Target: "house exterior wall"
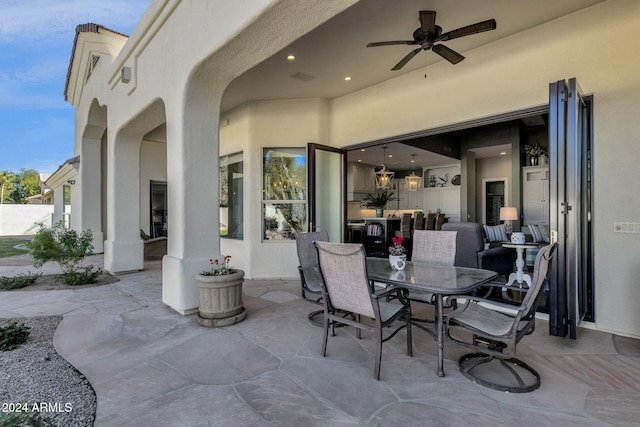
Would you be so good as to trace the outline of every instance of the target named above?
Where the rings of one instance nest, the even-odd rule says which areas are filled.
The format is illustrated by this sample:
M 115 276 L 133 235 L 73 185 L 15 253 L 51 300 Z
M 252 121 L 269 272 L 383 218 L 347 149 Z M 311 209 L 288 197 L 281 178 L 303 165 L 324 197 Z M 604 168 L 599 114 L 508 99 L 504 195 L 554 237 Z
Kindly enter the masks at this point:
M 305 148 L 308 142 L 327 143 L 329 110 L 327 100 L 319 99 L 288 100 L 253 102 L 222 116 L 220 132 L 220 155 L 230 154 L 242 150 L 245 174 L 244 185 L 244 215 L 245 219 L 244 240 L 221 239 L 221 252 L 232 257 L 234 266 L 245 269 L 246 276 L 253 278 L 298 278 L 296 241 L 262 241 L 262 149 L 266 147 L 298 147 Z
M 218 135 L 219 104 L 224 90 L 231 80 L 355 1 L 310 2 L 254 0 L 247 2 L 155 0 L 112 65 L 103 61 L 94 72 L 76 107 L 76 135 L 85 133 L 89 108 L 94 99 L 108 108 L 108 149 L 108 177 L 108 242 L 105 246 L 105 264 L 121 270 L 139 266 L 127 261 L 140 247 L 134 222 L 126 221 L 128 200 L 139 200 L 140 182 L 128 190 L 122 179 L 118 163 L 128 151 L 122 144 L 132 144 L 165 119 L 167 124 L 167 177 L 172 217 L 169 254 L 163 263 L 163 301 L 182 313 L 196 308 L 195 275 L 215 251 L 232 254 L 236 266 L 247 269 L 249 277 L 296 277 L 295 243 L 261 242 L 261 146 L 303 146 L 310 141 L 343 147 L 357 143 L 547 104 L 549 82 L 576 76 L 586 92 L 594 94 L 595 112 L 594 222 L 596 271 L 596 328 L 640 337 L 640 317 L 636 313 L 639 242 L 634 234 L 613 234 L 613 221 L 639 221 L 640 194 L 621 184 L 635 182 L 640 147 L 636 142 L 640 127 L 637 117 L 637 101 L 640 97 L 640 56 L 637 27 L 640 17 L 640 3 L 630 0 L 611 0 L 473 50 L 452 74 L 450 64 L 443 60 L 430 67 L 427 80 L 420 70 L 334 100 L 301 100 L 256 102 L 229 113 L 229 124 L 222 119 Z M 210 229 L 217 229 L 217 194 L 215 173 L 220 139 L 220 155 L 245 150 L 245 241 L 217 241 Z M 133 67 L 133 82 L 124 85 L 118 78 L 122 66 Z M 211 190 L 215 196 L 197 206 L 195 200 Z M 135 225 L 141 216 L 135 212 Z M 162 112 L 156 111 L 159 99 Z
M 640 242 L 636 235 L 613 233 L 614 221 L 639 221 L 640 195 L 622 183 L 637 182 L 637 164 L 640 159 L 640 146 L 637 142 L 640 126 L 637 117 L 637 104 L 640 97 L 640 55 L 637 25 L 640 20 L 640 3 L 627 0 L 611 0 L 474 50 L 451 74 L 451 65 L 442 61 L 429 68 L 429 76 L 425 81 L 423 70 L 407 74 L 369 89 L 331 101 L 331 142 L 345 146 L 355 143 L 499 114 L 548 103 L 548 84 L 561 79 L 576 77 L 585 93 L 594 95 L 594 209 L 592 213 L 595 242 L 595 326 L 602 330 L 640 336 L 640 318 L 637 308 Z

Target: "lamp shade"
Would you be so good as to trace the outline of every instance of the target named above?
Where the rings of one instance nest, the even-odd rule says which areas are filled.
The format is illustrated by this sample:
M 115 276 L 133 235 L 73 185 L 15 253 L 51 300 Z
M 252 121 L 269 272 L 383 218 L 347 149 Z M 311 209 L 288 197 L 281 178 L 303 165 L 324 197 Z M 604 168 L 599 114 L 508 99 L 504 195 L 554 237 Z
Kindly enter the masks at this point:
M 501 207 L 500 210 L 499 219 L 503 221 L 518 220 L 518 212 L 516 207 Z

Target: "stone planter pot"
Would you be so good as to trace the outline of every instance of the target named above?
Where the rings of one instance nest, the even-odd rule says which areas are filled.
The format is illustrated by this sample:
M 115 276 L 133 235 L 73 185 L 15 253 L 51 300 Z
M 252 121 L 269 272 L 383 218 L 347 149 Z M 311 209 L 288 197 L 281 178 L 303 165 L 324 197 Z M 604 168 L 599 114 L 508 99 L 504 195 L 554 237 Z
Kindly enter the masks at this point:
M 215 327 L 232 325 L 241 321 L 246 317 L 246 312 L 243 306 L 242 295 L 242 286 L 244 279 L 244 271 L 240 270 L 232 270 L 232 274 L 217 276 L 209 276 L 198 274 L 196 283 L 199 289 L 199 313 L 198 320 L 201 325 L 209 327 Z

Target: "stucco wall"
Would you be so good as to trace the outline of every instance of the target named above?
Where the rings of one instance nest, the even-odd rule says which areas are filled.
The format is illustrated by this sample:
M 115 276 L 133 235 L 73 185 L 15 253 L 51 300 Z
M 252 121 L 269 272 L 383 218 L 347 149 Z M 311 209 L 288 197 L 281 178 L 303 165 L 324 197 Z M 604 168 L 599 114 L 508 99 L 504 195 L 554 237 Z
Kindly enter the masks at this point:
M 140 227 L 147 235 L 151 235 L 150 228 L 150 181 L 167 182 L 167 172 L 166 167 L 167 155 L 166 144 L 147 141 L 142 141 L 140 151 Z
M 33 235 L 38 229 L 37 223 L 43 222 L 49 228 L 52 224 L 52 217 L 54 210 L 54 205 L 25 205 L 3 204 L 0 207 L 0 236 L 15 235 Z
M 253 278 L 298 277 L 295 241 L 262 241 L 262 147 L 306 147 L 308 142 L 327 143 L 328 133 L 328 101 L 319 99 L 267 101 L 252 103 L 222 116 L 220 129 L 221 155 L 244 150 L 245 189 L 244 208 L 245 228 L 244 241 L 221 239 L 221 250 L 223 254 L 231 255 L 235 266 L 246 269 L 247 276 Z
M 640 126 L 637 116 L 637 104 L 640 97 L 640 58 L 638 24 L 640 20 L 640 3 L 627 0 L 612 0 L 466 53 L 466 59 L 452 72 L 451 65 L 444 60 L 429 68 L 429 79 L 424 79 L 422 70 L 332 101 L 331 118 L 331 141 L 342 146 L 373 139 L 470 120 L 548 103 L 548 83 L 576 76 L 584 92 L 594 94 L 594 198 L 593 227 L 595 235 L 595 260 L 596 324 L 598 328 L 640 336 L 640 312 L 637 308 L 640 242 L 638 235 L 613 233 L 613 221 L 640 221 L 640 194 L 624 184 L 637 182 L 637 165 L 640 158 L 640 146 L 637 142 Z

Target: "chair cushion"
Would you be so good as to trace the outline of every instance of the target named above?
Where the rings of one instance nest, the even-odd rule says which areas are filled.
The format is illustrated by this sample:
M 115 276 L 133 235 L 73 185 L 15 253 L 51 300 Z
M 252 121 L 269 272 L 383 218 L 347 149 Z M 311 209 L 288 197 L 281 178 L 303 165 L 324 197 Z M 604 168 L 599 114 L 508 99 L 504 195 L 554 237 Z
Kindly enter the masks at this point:
M 387 301 L 379 301 L 380 318 L 382 325 L 394 316 L 400 311 L 404 309 L 404 306 L 399 304 L 386 302 Z
M 310 269 L 304 269 L 303 272 L 305 278 L 305 282 L 304 284 L 306 288 L 310 291 L 314 293 L 322 293 L 322 285 L 323 281 L 321 273 L 316 269 L 308 268 Z
M 489 335 L 497 337 L 503 337 L 509 335 L 514 323 L 514 318 L 508 315 L 485 307 L 472 302 L 461 311 L 457 311 L 450 314 L 448 319 L 453 319 L 458 323 Z
M 488 242 L 503 242 L 508 240 L 506 232 L 506 228 L 504 224 L 493 226 L 483 225 Z
M 411 291 L 409 294 L 409 299 L 414 301 L 418 301 L 430 304 L 432 303 L 434 294 L 432 293 L 427 292 Z

